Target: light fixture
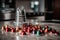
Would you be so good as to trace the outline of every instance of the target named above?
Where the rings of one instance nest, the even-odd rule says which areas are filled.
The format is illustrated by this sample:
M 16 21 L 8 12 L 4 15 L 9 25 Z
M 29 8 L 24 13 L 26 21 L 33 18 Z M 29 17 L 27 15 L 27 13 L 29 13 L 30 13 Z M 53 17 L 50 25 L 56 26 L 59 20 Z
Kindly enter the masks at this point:
M 36 5 L 39 5 L 39 2 L 37 1 L 36 0 L 34 4 Z

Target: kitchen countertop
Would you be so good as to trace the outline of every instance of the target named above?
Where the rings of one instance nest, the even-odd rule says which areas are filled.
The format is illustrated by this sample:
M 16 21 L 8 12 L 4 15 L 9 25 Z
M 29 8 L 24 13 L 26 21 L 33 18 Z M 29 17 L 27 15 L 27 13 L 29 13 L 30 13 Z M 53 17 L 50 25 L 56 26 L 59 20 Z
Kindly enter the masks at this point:
M 0 40 L 60 40 L 60 36 L 51 36 L 47 35 L 41 36 L 32 35 L 28 35 L 20 36 L 19 33 L 13 33 L 9 32 L 7 33 L 3 31 L 0 30 Z M 47 25 L 55 29 L 59 32 L 60 32 L 60 24 L 58 23 L 45 23 L 47 22 L 43 23 L 45 22 L 40 22 L 40 25 Z M 3 22 L 0 22 L 0 29 L 2 25 L 4 25 L 8 24 L 12 25 L 14 23 L 11 21 L 7 21 Z

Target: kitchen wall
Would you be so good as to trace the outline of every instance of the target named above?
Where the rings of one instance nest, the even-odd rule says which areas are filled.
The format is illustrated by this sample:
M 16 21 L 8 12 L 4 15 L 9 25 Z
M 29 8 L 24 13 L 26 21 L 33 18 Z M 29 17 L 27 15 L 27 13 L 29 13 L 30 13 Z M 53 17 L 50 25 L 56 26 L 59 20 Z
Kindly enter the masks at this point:
M 27 12 L 32 11 L 33 13 L 33 11 L 30 7 L 30 2 L 32 1 L 16 1 L 16 8 L 19 7 L 20 7 L 20 10 L 23 5 L 26 11 Z
M 19 7 L 20 7 L 20 10 L 22 6 L 24 6 L 27 13 L 28 12 L 33 12 L 33 11 L 30 7 L 31 0 L 29 1 L 28 1 L 16 0 L 16 8 Z M 44 5 L 45 7 L 44 0 L 40 0 L 39 5 L 39 10 L 40 12 L 44 12 L 45 10 L 43 9 L 45 9 Z M 44 17 L 40 17 L 42 16 L 36 18 L 39 20 L 42 21 L 44 20 Z M 32 13 L 32 15 L 33 15 L 33 14 Z
M 29 12 L 33 12 L 33 11 L 30 7 L 30 2 L 32 1 L 23 1 L 19 0 L 21 1 L 17 0 L 16 3 L 16 8 L 19 7 L 21 8 L 21 6 L 24 6 L 26 11 Z M 40 12 L 44 12 L 45 10 L 43 9 L 45 9 L 44 5 L 45 7 L 44 0 L 38 0 L 40 1 L 39 4 L 39 8 Z

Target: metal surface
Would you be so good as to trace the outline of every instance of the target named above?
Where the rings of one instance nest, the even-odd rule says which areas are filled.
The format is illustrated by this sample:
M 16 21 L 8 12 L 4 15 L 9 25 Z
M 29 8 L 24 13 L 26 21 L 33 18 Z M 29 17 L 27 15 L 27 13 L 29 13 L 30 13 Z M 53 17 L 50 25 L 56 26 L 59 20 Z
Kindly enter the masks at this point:
M 15 19 L 15 15 L 16 15 L 13 11 L 15 10 L 12 8 L 7 8 L 3 10 L 0 10 L 0 14 L 1 12 L 0 16 L 0 20 L 6 20 Z

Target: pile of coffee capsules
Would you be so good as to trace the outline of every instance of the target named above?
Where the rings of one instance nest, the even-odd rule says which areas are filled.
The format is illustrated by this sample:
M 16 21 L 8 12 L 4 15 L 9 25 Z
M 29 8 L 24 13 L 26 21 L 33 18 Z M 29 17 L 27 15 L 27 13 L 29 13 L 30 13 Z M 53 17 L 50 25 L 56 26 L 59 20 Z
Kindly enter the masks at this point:
M 36 25 L 28 24 L 30 25 L 23 24 L 22 27 L 12 27 L 8 25 L 4 26 L 3 25 L 1 29 L 6 32 L 11 32 L 16 33 L 14 32 L 19 32 L 19 34 L 24 35 L 34 34 L 38 35 L 45 34 L 49 34 L 53 35 L 51 34 L 58 35 L 59 35 L 59 32 L 58 32 L 54 29 L 46 25 L 42 27 L 41 25 Z

